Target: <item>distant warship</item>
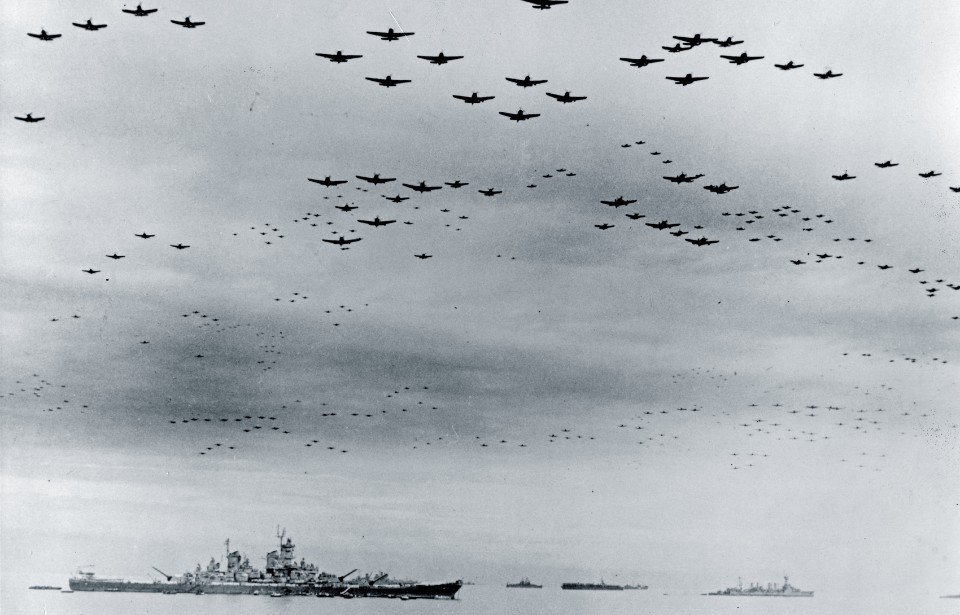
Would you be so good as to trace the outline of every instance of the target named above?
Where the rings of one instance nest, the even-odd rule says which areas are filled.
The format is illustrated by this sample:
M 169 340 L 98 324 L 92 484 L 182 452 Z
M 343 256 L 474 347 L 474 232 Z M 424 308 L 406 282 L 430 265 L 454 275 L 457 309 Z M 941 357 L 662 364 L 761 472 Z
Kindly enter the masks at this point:
M 538 585 L 531 583 L 527 577 L 525 577 L 517 583 L 511 584 L 506 585 L 507 588 L 542 588 L 542 585 Z
M 788 577 L 784 576 L 784 585 L 769 584 L 765 587 L 759 584 L 751 584 L 749 588 L 744 589 L 740 581 L 736 587 L 702 595 L 717 596 L 734 596 L 757 597 L 813 597 L 814 591 L 804 591 L 794 587 L 788 583 Z
M 616 590 L 621 591 L 625 588 L 619 585 L 610 585 L 601 580 L 601 583 L 597 584 L 593 583 L 563 583 L 561 587 L 565 590 Z

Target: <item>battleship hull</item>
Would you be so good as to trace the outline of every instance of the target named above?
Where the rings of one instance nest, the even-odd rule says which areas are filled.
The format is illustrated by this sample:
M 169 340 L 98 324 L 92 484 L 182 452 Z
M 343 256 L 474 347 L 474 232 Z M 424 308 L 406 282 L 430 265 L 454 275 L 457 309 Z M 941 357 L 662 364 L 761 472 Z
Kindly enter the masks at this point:
M 235 582 L 185 583 L 161 582 L 142 583 L 118 580 L 74 578 L 70 580 L 70 587 L 72 591 L 150 593 L 173 594 L 188 593 L 197 594 L 266 595 L 277 594 L 293 596 L 297 595 L 312 596 L 377 597 L 415 599 L 453 599 L 462 586 L 461 582 L 434 584 L 351 586 L 345 585 L 300 584 Z
M 624 587 L 617 585 L 583 583 L 563 583 L 561 587 L 564 590 L 607 590 L 622 591 Z

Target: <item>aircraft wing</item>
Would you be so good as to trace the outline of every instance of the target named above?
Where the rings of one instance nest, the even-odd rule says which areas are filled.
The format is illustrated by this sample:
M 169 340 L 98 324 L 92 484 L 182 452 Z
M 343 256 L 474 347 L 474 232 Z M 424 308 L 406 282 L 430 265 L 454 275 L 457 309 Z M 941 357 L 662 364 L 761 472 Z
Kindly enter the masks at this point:
M 375 78 L 368 78 L 370 77 L 364 79 L 368 80 L 382 84 L 387 83 L 387 79 Z
M 720 57 L 724 59 L 727 59 L 732 61 L 736 61 L 741 59 L 740 56 L 721 55 Z
M 513 78 L 508 78 L 510 77 L 506 78 L 505 79 L 511 82 L 519 84 L 520 84 L 525 82 L 521 79 Z M 32 35 L 31 33 L 31 36 L 39 36 L 37 35 Z

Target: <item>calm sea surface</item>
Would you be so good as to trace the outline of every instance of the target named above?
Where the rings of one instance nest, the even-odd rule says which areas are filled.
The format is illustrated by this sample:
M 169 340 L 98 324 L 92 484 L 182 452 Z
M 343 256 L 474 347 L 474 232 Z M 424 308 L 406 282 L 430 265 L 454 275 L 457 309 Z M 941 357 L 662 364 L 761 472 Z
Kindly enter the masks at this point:
M 745 615 L 917 615 L 957 615 L 960 611 L 960 600 L 925 596 L 845 594 L 792 599 L 712 597 L 689 594 L 666 595 L 653 589 L 632 591 L 563 591 L 558 588 L 522 589 L 488 586 L 466 586 L 459 593 L 456 601 L 365 599 L 344 600 L 295 597 L 136 594 L 128 593 L 83 593 L 63 594 L 57 591 L 30 590 L 3 583 L 2 598 L 4 615 L 236 615 L 306 614 L 365 615 Z

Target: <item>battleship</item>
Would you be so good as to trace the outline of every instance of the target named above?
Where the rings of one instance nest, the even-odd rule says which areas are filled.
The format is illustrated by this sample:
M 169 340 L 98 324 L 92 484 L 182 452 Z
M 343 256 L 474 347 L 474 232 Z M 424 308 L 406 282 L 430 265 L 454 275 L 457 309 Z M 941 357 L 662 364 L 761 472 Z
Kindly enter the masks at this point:
M 760 584 L 751 584 L 749 588 L 745 589 L 742 586 L 742 582 L 738 582 L 738 586 L 715 592 L 702 595 L 717 596 L 771 597 L 813 597 L 814 592 L 801 590 L 790 585 L 788 581 L 788 577 L 784 575 L 784 583 L 781 587 L 775 584 L 769 584 L 765 587 Z
M 533 584 L 526 576 L 522 580 L 517 583 L 509 584 L 506 585 L 507 588 L 542 588 L 542 585 Z
M 624 586 L 607 584 L 601 579 L 600 584 L 590 583 L 563 583 L 560 587 L 564 590 L 613 590 L 622 591 Z
M 238 551 L 231 552 L 227 541 L 226 570 L 214 557 L 204 569 L 198 564 L 195 570 L 178 576 L 169 575 L 154 567 L 165 579 L 145 582 L 97 577 L 92 571 L 79 570 L 69 581 L 70 590 L 78 591 L 130 592 L 172 594 L 247 594 L 252 595 L 338 597 L 346 598 L 373 597 L 408 599 L 453 599 L 463 584 L 462 580 L 433 584 L 391 579 L 385 572 L 346 580 L 356 570 L 340 575 L 320 571 L 316 565 L 295 561 L 294 554 L 295 546 L 290 538 L 283 541 L 285 533 L 278 533 L 280 548 L 267 554 L 265 570 L 258 570 Z

